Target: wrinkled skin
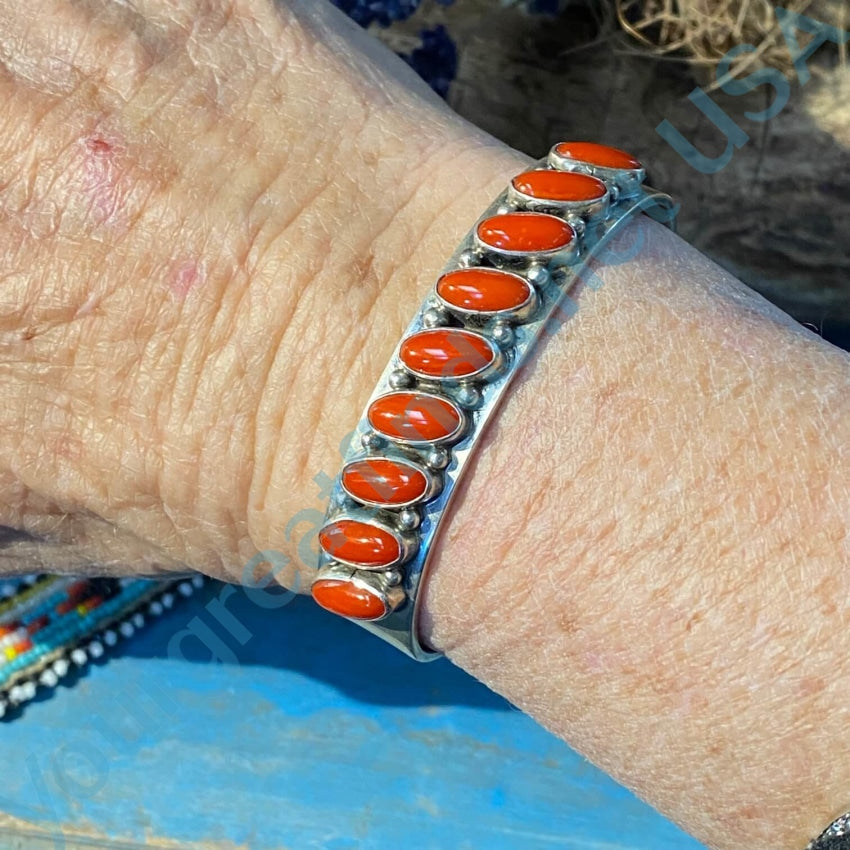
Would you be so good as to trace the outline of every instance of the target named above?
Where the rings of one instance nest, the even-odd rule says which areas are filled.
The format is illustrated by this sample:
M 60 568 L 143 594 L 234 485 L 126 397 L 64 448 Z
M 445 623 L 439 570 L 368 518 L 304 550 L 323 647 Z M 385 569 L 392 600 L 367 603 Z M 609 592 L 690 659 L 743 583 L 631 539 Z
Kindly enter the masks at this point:
M 2 570 L 157 573 L 192 568 L 232 580 L 257 550 L 271 546 L 292 552 L 294 568 L 277 579 L 291 585 L 310 552 L 323 501 L 313 476 L 337 472 L 339 447 L 413 307 L 394 293 L 420 273 L 423 288 L 475 214 L 479 194 L 519 160 L 455 117 L 401 62 L 328 5 L 243 0 L 224 2 L 157 0 L 37 0 L 28 4 L 0 0 L 0 377 L 4 399 L 0 421 L 0 524 L 6 526 L 0 556 Z M 490 145 L 491 174 L 470 153 Z

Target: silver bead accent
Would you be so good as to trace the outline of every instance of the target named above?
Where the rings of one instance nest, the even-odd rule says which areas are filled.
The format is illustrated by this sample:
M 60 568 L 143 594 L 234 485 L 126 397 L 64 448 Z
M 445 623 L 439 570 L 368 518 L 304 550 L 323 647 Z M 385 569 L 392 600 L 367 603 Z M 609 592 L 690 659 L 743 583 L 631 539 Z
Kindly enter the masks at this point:
M 414 509 L 409 508 L 401 511 L 398 516 L 398 520 L 400 528 L 405 531 L 415 530 L 419 526 L 421 519 L 419 513 Z
M 551 279 L 551 275 L 549 271 L 545 266 L 538 264 L 532 264 L 527 271 L 526 275 L 530 283 L 541 289 L 547 285 Z
M 466 249 L 459 255 L 457 263 L 459 267 L 466 268 L 477 265 L 479 261 L 479 256 L 477 252 L 470 249 Z
M 503 203 L 496 209 L 496 214 L 501 215 L 507 214 L 514 209 L 507 203 Z
M 448 451 L 442 447 L 434 447 L 429 452 L 426 458 L 426 462 L 432 469 L 443 469 L 448 465 L 450 457 Z
M 473 386 L 466 385 L 461 387 L 458 391 L 456 397 L 458 402 L 465 407 L 472 408 L 477 407 L 480 403 L 482 399 L 482 394 L 480 390 Z
M 370 431 L 363 434 L 361 438 L 362 447 L 368 450 L 371 449 L 373 450 L 382 448 L 384 444 L 384 440 L 379 435 L 372 431 Z
M 577 236 L 581 236 L 584 232 L 586 228 L 586 223 L 584 219 L 577 215 L 568 215 L 566 218 L 567 223 L 573 228 Z
M 400 584 L 402 580 L 403 576 L 401 571 L 397 569 L 393 569 L 388 571 L 387 571 L 385 575 L 387 584 L 389 586 L 394 586 Z
M 439 327 L 447 323 L 447 315 L 441 310 L 434 307 L 430 307 L 422 314 L 422 323 L 425 328 L 432 328 Z
M 501 346 L 506 347 L 513 344 L 515 337 L 513 329 L 508 324 L 502 323 L 497 323 L 494 327 L 492 333 L 494 340 Z
M 404 389 L 412 386 L 414 382 L 413 378 L 407 371 L 400 369 L 395 369 L 390 375 L 388 381 L 392 389 Z

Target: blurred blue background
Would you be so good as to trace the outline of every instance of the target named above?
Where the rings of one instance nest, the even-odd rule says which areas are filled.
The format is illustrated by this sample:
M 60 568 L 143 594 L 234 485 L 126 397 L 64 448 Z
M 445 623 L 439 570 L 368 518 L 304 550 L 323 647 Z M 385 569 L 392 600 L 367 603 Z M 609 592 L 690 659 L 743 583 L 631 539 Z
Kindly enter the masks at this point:
M 699 845 L 491 691 L 444 660 L 418 665 L 349 622 L 332 616 L 301 596 L 278 608 L 260 608 L 241 588 L 212 581 L 108 655 L 26 706 L 23 716 L 3 726 L 3 751 L 8 765 L 0 810 L 21 822 L 0 820 L 0 847 L 64 850 L 95 846 L 128 848 L 159 845 L 221 849 L 424 850 L 503 850 L 557 848 L 698 850 Z M 283 603 L 289 596 L 264 601 L 267 605 Z

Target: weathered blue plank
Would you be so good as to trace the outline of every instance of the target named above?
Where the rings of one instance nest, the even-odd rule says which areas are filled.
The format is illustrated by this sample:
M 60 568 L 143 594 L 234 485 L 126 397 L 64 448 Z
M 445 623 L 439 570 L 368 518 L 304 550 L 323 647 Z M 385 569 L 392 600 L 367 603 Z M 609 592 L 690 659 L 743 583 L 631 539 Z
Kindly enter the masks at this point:
M 349 623 L 328 615 L 300 597 L 279 610 L 258 608 L 241 590 L 213 582 L 199 595 L 123 646 L 121 653 L 50 698 L 29 705 L 23 717 L 0 728 L 7 768 L 0 811 L 29 823 L 35 831 L 73 832 L 144 844 L 166 838 L 192 846 L 340 850 L 386 850 L 397 846 L 420 849 L 655 848 L 697 850 L 700 846 L 483 686 L 444 661 L 418 666 Z M 187 627 L 228 658 L 228 663 L 209 663 L 210 655 Z

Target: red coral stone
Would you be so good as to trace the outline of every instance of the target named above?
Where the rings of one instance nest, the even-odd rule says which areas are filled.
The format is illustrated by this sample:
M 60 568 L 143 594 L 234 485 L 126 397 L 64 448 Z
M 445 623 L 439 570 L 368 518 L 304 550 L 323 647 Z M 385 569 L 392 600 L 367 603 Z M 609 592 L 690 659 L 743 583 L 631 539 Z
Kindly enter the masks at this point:
M 566 247 L 573 239 L 575 234 L 571 226 L 558 217 L 544 213 L 526 212 L 512 212 L 487 218 L 478 225 L 477 234 L 482 243 L 490 247 L 504 251 L 521 252 L 544 252 L 556 250 Z
M 562 202 L 577 202 L 598 200 L 604 196 L 607 190 L 605 184 L 597 178 L 576 172 L 568 172 L 553 170 L 532 170 L 519 175 L 511 181 L 515 190 L 532 198 Z
M 520 276 L 496 269 L 480 268 L 467 268 L 449 272 L 441 277 L 437 283 L 436 290 L 439 297 L 449 305 L 465 310 L 489 313 L 514 310 L 526 303 L 532 292 L 530 284 Z
M 426 492 L 428 483 L 425 474 L 415 466 L 403 462 L 385 458 L 368 458 L 347 464 L 342 473 L 343 488 L 354 498 L 366 503 L 392 506 L 409 504 L 424 496 Z
M 471 332 L 455 328 L 437 328 L 418 332 L 405 339 L 400 350 L 400 359 L 411 371 L 424 376 L 436 378 L 463 378 L 477 373 L 493 363 L 496 355 L 492 346 L 486 338 Z
M 606 168 L 625 169 L 637 169 L 642 167 L 640 162 L 630 154 L 617 148 L 589 142 L 563 142 L 555 146 L 556 153 L 563 157 L 583 162 L 592 165 Z
M 319 533 L 319 542 L 323 549 L 332 557 L 341 561 L 370 568 L 388 566 L 396 562 L 402 553 L 399 541 L 390 532 L 369 523 L 350 519 L 341 519 L 324 526 Z
M 450 437 L 459 429 L 462 420 L 459 410 L 448 400 L 433 395 L 411 391 L 402 391 L 388 394 L 380 397 L 371 404 L 368 411 L 368 421 L 376 431 L 389 437 L 410 442 L 432 442 Z
M 311 590 L 314 599 L 323 608 L 339 615 L 351 618 L 367 620 L 379 619 L 387 613 L 386 605 L 378 595 L 349 581 L 337 579 L 321 579 L 313 583 Z

